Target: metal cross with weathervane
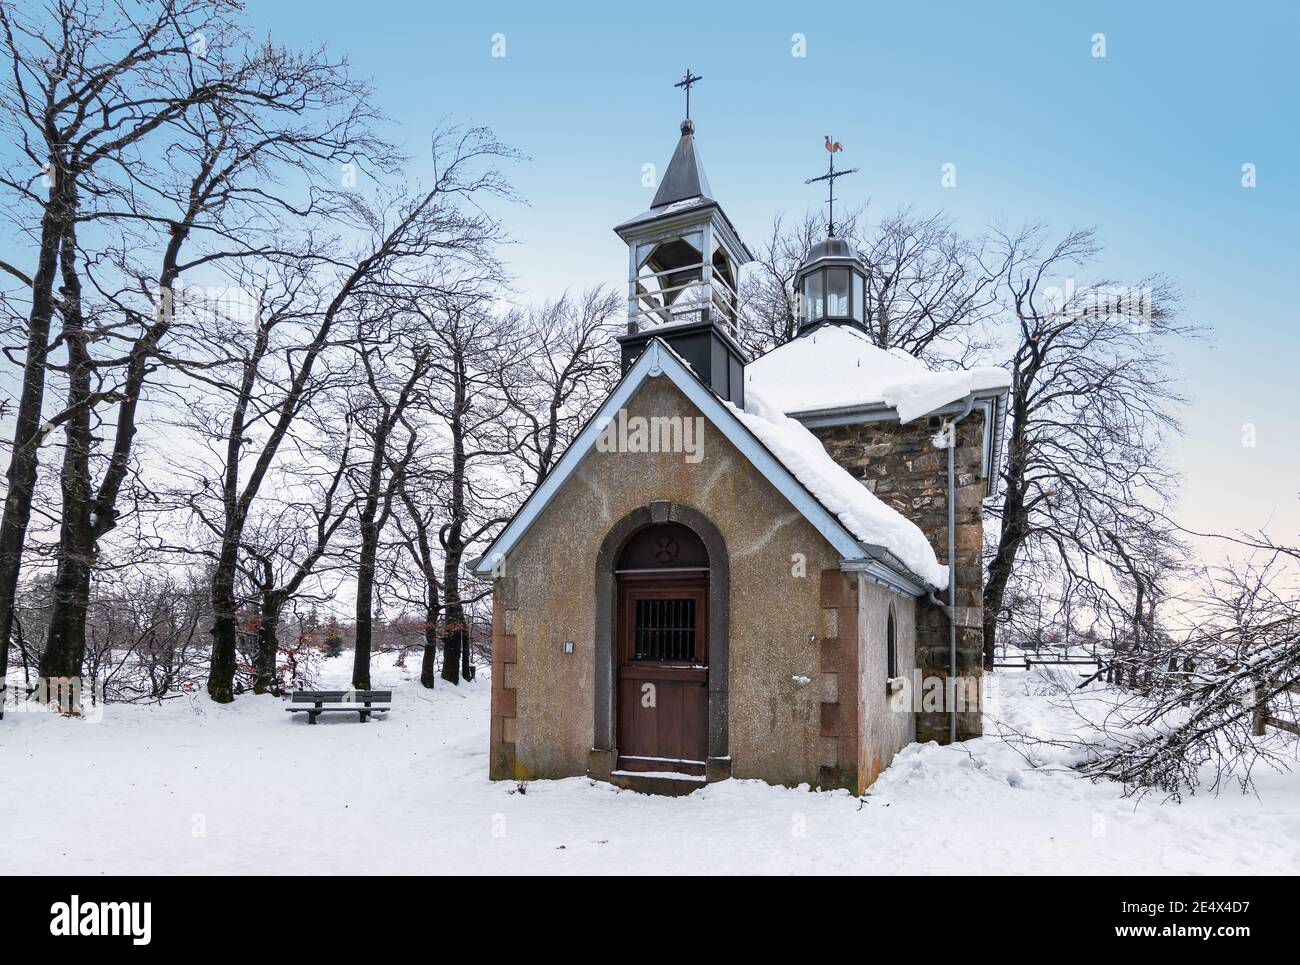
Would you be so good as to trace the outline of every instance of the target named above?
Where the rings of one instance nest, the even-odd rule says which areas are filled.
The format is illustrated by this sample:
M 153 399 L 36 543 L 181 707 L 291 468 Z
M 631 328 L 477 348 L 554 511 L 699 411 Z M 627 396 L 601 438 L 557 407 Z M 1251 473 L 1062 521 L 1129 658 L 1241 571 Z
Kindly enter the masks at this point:
M 837 178 L 848 174 L 857 173 L 860 169 L 854 168 L 837 171 L 834 166 L 834 155 L 843 149 L 842 144 L 832 139 L 830 135 L 825 135 L 825 147 L 829 154 L 829 161 L 828 172 L 823 175 L 805 180 L 806 185 L 822 181 L 828 181 L 828 237 L 834 237 L 834 183 Z

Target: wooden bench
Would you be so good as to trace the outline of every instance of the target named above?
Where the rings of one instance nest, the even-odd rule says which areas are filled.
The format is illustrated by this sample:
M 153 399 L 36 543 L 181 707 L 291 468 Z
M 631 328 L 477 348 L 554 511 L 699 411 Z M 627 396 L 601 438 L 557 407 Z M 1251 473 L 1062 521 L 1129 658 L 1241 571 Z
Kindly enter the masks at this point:
M 291 713 L 302 712 L 307 714 L 309 723 L 314 725 L 318 716 L 323 713 L 338 712 L 352 712 L 360 714 L 360 723 L 367 722 L 371 714 L 381 712 L 386 713 L 391 709 L 387 706 L 376 706 L 377 703 L 392 701 L 392 691 L 351 691 L 297 691 L 292 694 L 291 703 L 305 705 L 287 707 L 286 711 Z

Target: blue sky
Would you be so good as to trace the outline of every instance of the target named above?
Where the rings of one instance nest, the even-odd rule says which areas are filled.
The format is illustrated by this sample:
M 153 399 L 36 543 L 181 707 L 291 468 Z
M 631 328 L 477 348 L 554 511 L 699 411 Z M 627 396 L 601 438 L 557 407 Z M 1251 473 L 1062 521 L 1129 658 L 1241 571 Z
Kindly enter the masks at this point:
M 1300 528 L 1300 446 L 1291 413 L 1300 408 L 1300 315 L 1293 296 L 1296 216 L 1300 209 L 1294 41 L 1300 16 L 1293 4 L 956 3 L 430 4 L 403 0 L 301 4 L 251 1 L 248 14 L 286 42 L 324 42 L 369 78 L 420 176 L 432 125 L 442 116 L 485 125 L 530 157 L 509 172 L 528 204 L 503 212 L 516 244 L 506 253 L 522 300 L 622 279 L 627 255 L 610 226 L 647 207 L 653 190 L 641 186 L 642 164 L 665 166 L 676 140 L 683 98 L 672 86 L 688 65 L 704 77 L 691 98 L 698 143 L 714 191 L 744 235 L 757 242 L 777 211 L 799 214 L 821 197 L 802 181 L 823 167 L 822 135 L 833 134 L 862 173 L 840 182 L 846 200 L 879 215 L 903 205 L 945 210 L 965 229 L 1042 220 L 1057 229 L 1095 224 L 1106 247 L 1102 273 L 1124 282 L 1163 271 L 1184 289 L 1188 319 L 1212 328 L 1207 340 L 1178 350 L 1178 369 L 1193 400 L 1176 462 L 1188 475 L 1182 510 L 1191 525 L 1219 529 L 1268 527 L 1275 536 L 1293 540 Z M 1256 164 L 1258 187 L 1243 189 L 1241 168 Z M 941 187 L 940 169 L 956 164 L 957 187 Z M 1256 426 L 1256 447 L 1242 447 L 1243 424 Z M 505 35 L 506 57 L 492 57 L 493 34 Z M 1095 33 L 1105 34 L 1106 58 L 1092 57 Z M 795 33 L 806 37 L 806 57 L 791 56 Z

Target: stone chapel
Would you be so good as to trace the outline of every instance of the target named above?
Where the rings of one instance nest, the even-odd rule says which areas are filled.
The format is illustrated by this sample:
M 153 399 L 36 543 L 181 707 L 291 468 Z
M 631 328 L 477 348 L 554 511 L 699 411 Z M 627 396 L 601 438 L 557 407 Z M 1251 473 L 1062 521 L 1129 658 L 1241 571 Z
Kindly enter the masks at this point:
M 708 185 L 689 118 L 649 209 L 614 228 L 629 250 L 628 313 L 620 380 L 540 486 L 470 569 L 493 584 L 490 777 L 520 781 L 581 775 L 648 792 L 683 793 L 728 777 L 862 793 L 908 742 L 963 740 L 980 734 L 982 624 L 981 507 L 997 480 L 1008 380 L 1000 368 L 934 372 L 914 358 L 876 346 L 864 325 L 865 264 L 847 241 L 832 234 L 809 251 L 795 278 L 798 336 L 758 359 L 747 358 L 736 338 L 739 270 L 753 257 Z

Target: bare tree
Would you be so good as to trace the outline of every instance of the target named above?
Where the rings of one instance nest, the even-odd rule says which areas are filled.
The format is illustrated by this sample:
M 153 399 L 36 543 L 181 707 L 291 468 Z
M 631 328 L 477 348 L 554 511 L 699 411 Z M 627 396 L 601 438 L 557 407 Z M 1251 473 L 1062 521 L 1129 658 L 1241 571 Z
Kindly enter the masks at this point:
M 436 344 L 435 367 L 438 384 L 431 406 L 446 438 L 443 521 L 437 533 L 443 561 L 442 592 L 443 657 L 440 676 L 452 684 L 472 677 L 466 606 L 490 591 L 485 590 L 466 599 L 462 593 L 462 565 L 468 552 L 508 519 L 511 502 L 504 464 L 518 455 L 519 444 L 508 430 L 508 417 L 512 411 L 511 395 L 503 389 L 517 365 L 521 345 L 512 315 L 496 315 L 485 297 L 448 299 L 421 307 Z
M 1008 412 L 1009 430 L 1001 499 L 994 511 L 1000 527 L 990 560 L 984 595 L 984 662 L 990 669 L 1008 587 L 1015 572 L 1046 571 L 1092 593 L 1088 603 L 1100 611 L 1112 606 L 1131 612 L 1135 636 L 1147 621 L 1143 608 L 1153 600 L 1158 576 L 1175 565 L 1182 549 L 1162 513 L 1176 477 L 1163 462 L 1162 442 L 1180 428 L 1172 410 L 1181 400 L 1169 374 L 1162 343 L 1193 331 L 1176 320 L 1177 293 L 1159 276 L 1127 288 L 1106 280 L 1078 286 L 1073 276 L 1099 254 L 1092 230 L 1073 231 L 1051 246 L 1038 226 L 1014 236 L 998 234 L 993 244 L 998 290 L 1016 334 Z M 1131 608 L 1111 589 L 1117 582 L 1136 597 Z
M 280 651 L 279 627 L 290 606 L 298 598 L 309 578 L 322 576 L 321 568 L 339 531 L 356 506 L 357 499 L 340 490 L 350 465 L 352 428 L 349 423 L 336 456 L 336 465 L 321 484 L 300 484 L 301 498 L 285 500 L 263 512 L 256 525 L 245 529 L 242 568 L 253 591 L 257 612 L 258 645 L 254 659 L 254 693 L 278 693 L 277 657 Z M 334 568 L 342 566 L 341 558 L 334 563 Z
M 0 3 L 0 28 L 7 67 L 0 93 L 0 126 L 15 151 L 0 174 L 0 186 L 7 190 L 10 216 L 33 245 L 35 268 L 30 273 L 5 262 L 0 267 L 29 288 L 29 311 L 24 333 L 22 386 L 15 411 L 6 500 L 0 533 L 0 668 L 7 663 L 13 607 L 38 471 L 38 451 L 45 437 L 87 405 L 87 362 L 79 346 L 70 345 L 69 369 L 75 396 L 66 410 L 44 418 L 45 384 L 52 321 L 59 306 L 55 291 L 60 255 L 71 261 L 77 246 L 72 231 L 84 199 L 113 194 L 112 176 L 122 170 L 135 146 L 161 128 L 228 91 L 226 79 L 211 72 L 190 45 L 193 37 L 221 38 L 238 33 L 228 16 L 231 7 L 216 0 L 163 0 L 151 9 L 119 7 L 110 14 L 97 3 L 68 1 L 21 13 L 9 3 Z M 83 317 L 72 318 L 72 340 L 84 342 Z M 64 304 L 77 313 L 78 291 L 64 291 Z M 84 441 L 85 432 L 78 427 L 69 438 Z
M 1101 672 L 1073 687 L 1067 698 L 1085 726 L 1077 738 L 1046 741 L 1020 734 L 1012 739 L 1028 744 L 1053 743 L 1075 752 L 1080 770 L 1093 778 L 1120 781 L 1130 793 L 1162 792 L 1176 799 L 1205 785 L 1217 792 L 1232 778 L 1244 792 L 1253 788 L 1253 770 L 1260 764 L 1284 771 L 1295 761 L 1295 743 L 1300 729 L 1300 548 L 1280 545 L 1262 537 L 1225 538 L 1235 551 L 1246 550 L 1246 558 L 1202 569 L 1179 599 L 1182 626 L 1174 632 L 1152 634 L 1142 652 L 1121 654 L 1115 659 L 1126 671 L 1116 676 L 1129 682 L 1123 688 L 1096 684 Z
M 403 476 L 399 494 L 404 512 L 397 516 L 396 523 L 403 549 L 418 575 L 419 601 L 423 614 L 423 644 L 420 679 L 421 685 L 430 689 L 434 687 L 436 658 L 439 650 L 442 610 L 440 545 L 437 541 L 440 525 L 440 515 L 445 499 L 441 491 L 443 471 L 417 459 L 416 465 Z
M 152 288 L 125 249 L 106 259 L 113 277 L 137 278 L 136 285 L 106 292 L 102 324 L 92 329 L 81 323 L 82 313 L 72 299 L 78 279 L 72 249 L 64 265 L 64 339 L 69 357 L 68 421 L 62 478 L 63 496 L 54 610 L 41 667 L 45 676 L 75 675 L 84 645 L 84 613 L 100 541 L 118 525 L 118 497 L 130 470 L 141 395 L 149 373 L 173 362 L 160 349 L 186 296 L 177 283 L 184 271 L 267 254 L 280 218 L 311 215 L 317 203 L 309 199 L 299 207 L 267 186 L 277 161 L 300 173 L 332 175 L 334 171 L 318 172 L 312 162 L 338 160 L 346 150 L 370 144 L 357 130 L 360 94 L 332 62 L 304 61 L 272 48 L 261 48 L 243 68 L 239 87 L 273 91 L 269 99 L 259 93 L 251 107 L 226 97 L 194 109 L 181 149 L 191 148 L 194 174 L 178 176 L 176 189 L 155 188 L 160 198 L 171 202 L 167 214 L 154 214 L 141 206 L 87 216 L 166 227 L 165 244 Z M 102 401 L 112 403 L 113 442 L 98 483 L 93 480 L 91 463 L 96 454 L 90 426 Z M 89 349 L 94 342 L 122 348 L 123 354 L 94 358 Z M 298 119 L 304 105 L 320 114 L 317 127 Z M 186 243 L 197 236 L 208 243 L 185 259 Z M 88 265 L 85 274 L 104 289 L 104 272 Z M 335 101 L 342 105 L 343 121 L 333 116 L 327 108 Z M 145 193 L 142 185 L 128 194 L 136 199 Z M 137 239 L 132 247 L 144 247 L 148 239 Z
M 243 367 L 230 419 L 222 487 L 221 551 L 213 583 L 214 647 L 208 688 L 210 696 L 221 703 L 233 699 L 232 681 L 235 669 L 235 577 L 243 527 L 273 461 L 301 413 L 312 403 L 321 383 L 312 378 L 316 364 L 356 312 L 401 295 L 413 275 L 437 269 L 438 264 L 484 263 L 487 250 L 500 236 L 499 225 L 471 202 L 475 195 L 511 196 L 508 186 L 493 162 L 516 155 L 481 128 L 461 129 L 448 128 L 433 137 L 434 181 L 428 189 L 372 207 L 356 199 L 354 213 L 369 232 L 355 259 L 335 264 L 339 274 L 320 311 L 308 310 L 313 322 L 308 340 L 293 346 L 280 384 L 264 385 L 260 366 L 265 357 L 265 337 L 260 333 Z M 286 317 L 296 317 L 303 311 L 294 294 L 285 307 Z M 264 425 L 266 434 L 260 445 L 251 446 L 250 431 Z
M 994 276 L 983 267 L 980 246 L 969 242 L 954 230 L 948 218 L 941 213 L 923 216 L 902 208 L 871 227 L 863 239 L 862 255 L 867 265 L 865 292 L 865 324 L 874 342 L 883 349 L 898 349 L 921 358 L 967 363 L 988 346 L 979 338 L 981 324 L 986 321 L 995 305 Z
M 435 424 L 428 424 L 423 405 L 413 409 L 405 428 L 419 435 L 417 451 L 405 465 L 398 494 L 401 510 L 395 517 L 398 539 L 416 593 L 401 599 L 421 608 L 424 637 L 421 682 L 432 688 L 440 639 L 444 649 L 443 674 L 453 681 L 471 673 L 469 630 L 475 619 L 467 612 L 487 591 L 479 589 L 467 597 L 461 592 L 460 564 L 469 550 L 505 519 L 505 511 L 540 483 L 603 398 L 619 369 L 612 319 L 619 307 L 616 297 L 602 288 L 591 288 L 577 300 L 566 295 L 523 312 L 492 315 L 484 294 L 427 299 L 425 327 L 437 333 L 436 391 L 431 405 Z M 501 479 L 522 473 L 525 490 L 503 498 Z
M 412 408 L 426 403 L 433 352 L 420 329 L 410 324 L 411 314 L 401 311 L 379 315 L 365 314 L 353 342 L 364 382 L 354 394 L 349 413 L 368 443 L 368 457 L 353 481 L 357 495 L 359 541 L 356 557 L 356 597 L 353 687 L 360 690 L 370 689 L 370 664 L 376 571 L 382 534 L 392 514 L 396 498 L 403 488 L 404 478 L 417 450 L 420 435 L 408 417 Z
M 196 572 L 157 575 L 146 571 L 117 573 L 111 583 L 100 581 L 92 598 L 87 623 L 88 644 L 83 674 L 95 683 L 107 702 L 135 702 L 162 699 L 199 688 L 205 662 L 205 625 L 209 612 L 204 574 Z
M 528 347 L 505 386 L 520 443 L 520 455 L 532 476 L 532 485 L 539 485 L 606 395 L 620 371 L 614 319 L 621 306 L 617 295 L 601 286 L 587 289 L 578 300 L 566 294 L 527 311 L 521 321 L 521 335 Z

